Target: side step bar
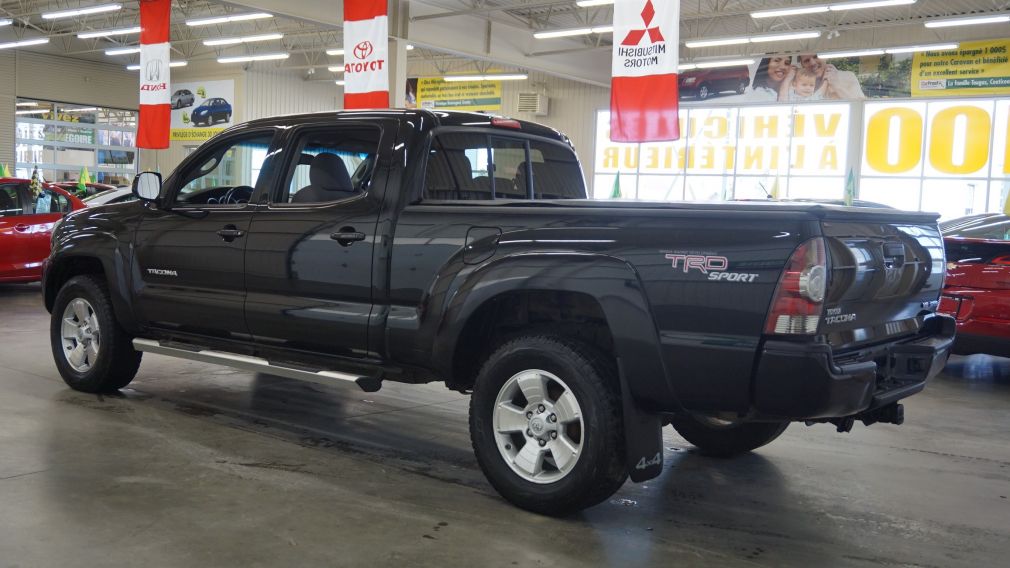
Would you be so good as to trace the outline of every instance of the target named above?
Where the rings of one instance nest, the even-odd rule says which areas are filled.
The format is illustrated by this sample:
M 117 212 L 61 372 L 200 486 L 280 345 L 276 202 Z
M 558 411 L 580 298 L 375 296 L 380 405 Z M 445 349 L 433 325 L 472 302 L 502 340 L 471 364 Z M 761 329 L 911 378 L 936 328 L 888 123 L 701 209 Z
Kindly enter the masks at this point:
M 135 350 L 184 359 L 227 366 L 247 371 L 265 373 L 325 385 L 332 385 L 334 381 L 346 381 L 353 382 L 366 392 L 375 392 L 381 388 L 381 378 L 324 370 L 314 371 L 297 369 L 273 364 L 262 358 L 206 349 L 202 350 L 194 350 L 165 346 L 154 340 L 137 338 L 132 341 Z

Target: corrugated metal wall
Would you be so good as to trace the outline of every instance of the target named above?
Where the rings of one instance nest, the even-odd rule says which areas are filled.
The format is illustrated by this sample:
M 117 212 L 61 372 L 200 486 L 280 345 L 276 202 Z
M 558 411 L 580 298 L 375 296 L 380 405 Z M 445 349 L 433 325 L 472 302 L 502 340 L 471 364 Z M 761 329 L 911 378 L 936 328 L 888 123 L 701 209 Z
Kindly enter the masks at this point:
M 609 106 L 610 89 L 560 78 L 540 73 L 530 73 L 527 81 L 502 81 L 502 114 L 515 118 L 533 121 L 550 126 L 568 135 L 582 161 L 587 181 L 591 181 L 593 174 L 593 158 L 595 135 L 595 118 L 597 110 L 606 110 Z M 528 113 L 519 113 L 517 108 L 519 92 L 544 92 L 550 99 L 548 117 L 538 117 Z M 425 63 L 412 64 L 408 71 L 410 77 L 427 76 L 434 77 L 444 75 L 433 65 Z

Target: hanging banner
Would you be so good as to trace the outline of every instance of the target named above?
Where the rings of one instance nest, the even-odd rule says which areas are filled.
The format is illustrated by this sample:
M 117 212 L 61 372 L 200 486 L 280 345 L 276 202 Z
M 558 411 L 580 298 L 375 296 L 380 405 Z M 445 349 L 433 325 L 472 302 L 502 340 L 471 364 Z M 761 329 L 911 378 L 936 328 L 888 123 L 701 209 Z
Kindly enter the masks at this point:
M 678 84 L 679 0 L 615 0 L 614 11 L 611 105 L 611 140 L 622 142 L 670 141 L 679 139 L 678 112 Z
M 173 84 L 172 100 L 171 141 L 205 141 L 233 124 L 239 111 L 235 106 L 234 80 L 218 80 L 216 81 L 184 82 Z
M 388 56 L 388 31 L 387 2 L 383 0 L 346 0 L 344 4 L 344 109 L 389 108 Z
M 137 133 L 137 148 L 164 149 L 169 147 L 169 137 L 171 116 L 170 91 L 170 48 L 169 37 L 171 0 L 140 0 L 140 19 L 141 29 L 140 42 L 139 119 Z
M 963 42 L 955 50 L 921 52 L 915 53 L 911 71 L 912 79 L 912 96 L 919 97 L 966 96 L 979 95 L 997 95 L 1010 93 L 1010 39 Z

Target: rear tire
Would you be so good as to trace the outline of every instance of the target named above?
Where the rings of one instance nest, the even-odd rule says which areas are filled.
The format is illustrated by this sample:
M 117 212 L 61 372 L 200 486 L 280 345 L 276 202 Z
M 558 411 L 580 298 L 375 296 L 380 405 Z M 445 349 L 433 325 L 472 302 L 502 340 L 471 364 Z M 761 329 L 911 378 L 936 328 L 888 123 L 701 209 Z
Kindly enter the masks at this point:
M 584 343 L 561 337 L 537 334 L 518 337 L 503 344 L 486 359 L 475 381 L 470 407 L 470 427 L 472 444 L 478 463 L 492 486 L 507 500 L 521 508 L 545 515 L 565 515 L 598 504 L 618 490 L 627 478 L 619 387 L 613 363 Z
M 758 422 L 728 423 L 722 424 L 711 419 L 689 415 L 678 415 L 671 418 L 671 423 L 676 431 L 687 441 L 698 448 L 702 454 L 718 457 L 728 457 L 748 452 L 768 444 L 780 436 L 788 426 L 790 422 Z
M 53 356 L 61 376 L 68 386 L 79 391 L 93 393 L 116 391 L 130 383 L 137 373 L 143 354 L 133 349 L 132 338 L 121 327 L 115 317 L 107 287 L 103 280 L 93 275 L 76 276 L 64 284 L 57 295 L 52 310 L 50 331 Z M 79 343 L 83 346 L 95 346 L 84 360 L 70 356 Z M 77 328 L 82 328 L 80 335 L 73 336 Z

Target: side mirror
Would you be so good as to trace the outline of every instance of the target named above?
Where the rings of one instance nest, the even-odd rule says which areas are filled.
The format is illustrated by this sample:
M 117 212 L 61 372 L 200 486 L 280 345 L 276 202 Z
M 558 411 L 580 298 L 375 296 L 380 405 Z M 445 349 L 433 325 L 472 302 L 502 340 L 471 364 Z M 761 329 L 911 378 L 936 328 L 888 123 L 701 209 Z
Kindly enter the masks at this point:
M 160 195 L 162 183 L 161 173 L 147 171 L 139 173 L 134 179 L 132 186 L 132 193 L 139 199 L 146 202 L 156 202 Z

